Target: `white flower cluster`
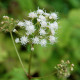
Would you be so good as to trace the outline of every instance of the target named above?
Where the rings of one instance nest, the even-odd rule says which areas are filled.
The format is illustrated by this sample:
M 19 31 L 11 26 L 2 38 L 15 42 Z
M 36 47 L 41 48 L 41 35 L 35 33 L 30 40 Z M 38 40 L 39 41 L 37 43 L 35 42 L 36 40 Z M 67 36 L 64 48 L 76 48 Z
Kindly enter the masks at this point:
M 54 13 L 48 13 L 41 9 L 36 10 L 38 11 L 30 12 L 28 16 L 31 20 L 29 20 L 19 21 L 17 25 L 22 29 L 24 29 L 24 34 L 26 35 L 21 36 L 23 37 L 17 38 L 15 40 L 16 43 L 21 43 L 22 45 L 26 45 L 27 43 L 36 44 L 40 44 L 42 46 L 46 46 L 47 43 L 54 44 L 55 41 L 56 43 L 56 40 L 55 33 L 58 28 L 58 24 L 57 21 L 58 17 L 56 13 L 52 12 Z M 12 31 L 14 32 L 17 30 L 15 29 Z

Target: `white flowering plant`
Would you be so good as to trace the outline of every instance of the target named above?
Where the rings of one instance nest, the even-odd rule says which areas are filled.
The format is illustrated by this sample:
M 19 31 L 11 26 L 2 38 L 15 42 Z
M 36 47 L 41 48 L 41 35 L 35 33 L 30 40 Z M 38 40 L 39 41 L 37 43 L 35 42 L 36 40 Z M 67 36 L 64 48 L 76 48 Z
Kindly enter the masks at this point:
M 30 19 L 31 20 L 18 21 L 18 22 L 17 26 L 21 28 L 22 29 L 24 29 L 24 34 L 20 34 L 23 36 L 19 36 L 21 37 L 15 39 L 16 44 L 17 43 L 21 43 L 22 45 L 26 45 L 27 43 L 34 44 L 40 44 L 42 46 L 46 46 L 47 43 L 54 44 L 55 43 L 57 38 L 55 36 L 56 30 L 58 29 L 58 25 L 57 21 L 58 17 L 56 13 L 52 12 L 54 13 L 48 13 L 40 9 L 36 10 L 38 11 L 30 12 L 28 16 Z M 13 28 L 13 32 L 16 32 L 18 30 L 14 29 Z
M 57 41 L 56 32 L 58 29 L 58 23 L 57 21 L 58 17 L 57 13 L 54 12 L 48 13 L 44 10 L 38 8 L 38 10 L 36 11 L 30 12 L 28 15 L 29 20 L 24 19 L 23 21 L 18 21 L 20 20 L 15 21 L 14 19 L 7 16 L 3 16 L 3 18 L 4 20 L 0 23 L 4 26 L 0 28 L 2 29 L 1 30 L 8 32 L 10 32 L 11 38 L 13 42 L 14 48 L 15 46 L 15 50 L 16 52 L 18 57 L 23 69 L 27 76 L 29 80 L 30 80 L 37 77 L 34 77 L 32 77 L 30 73 L 31 71 L 31 65 L 32 53 L 34 50 L 34 45 L 40 45 L 44 47 L 48 46 L 46 45 L 48 44 L 52 45 Z M 29 65 L 28 74 L 25 69 L 22 61 L 19 54 L 17 49 L 15 43 L 21 43 L 21 45 L 26 46 L 28 44 L 32 45 L 31 46 L 31 51 L 30 58 L 29 62 L 30 61 Z M 19 37 L 16 38 L 14 42 L 14 39 L 12 33 L 12 32 L 17 34 Z M 59 66 L 55 68 L 60 70 L 57 71 L 57 74 L 59 71 L 60 73 L 63 67 Z M 44 76 L 42 77 L 38 77 L 36 78 L 40 78 L 48 77 L 50 75 L 51 75 L 51 74 L 48 75 L 48 76 Z M 64 62 L 64 66 L 66 65 Z M 54 74 L 52 72 L 52 74 L 52 75 Z M 21 29 L 21 33 L 20 31 Z

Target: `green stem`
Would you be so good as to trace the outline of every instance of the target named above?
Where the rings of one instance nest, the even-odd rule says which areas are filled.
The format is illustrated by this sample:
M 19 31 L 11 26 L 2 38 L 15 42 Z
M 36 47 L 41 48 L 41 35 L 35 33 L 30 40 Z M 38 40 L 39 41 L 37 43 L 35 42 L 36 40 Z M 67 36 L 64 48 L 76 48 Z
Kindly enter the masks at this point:
M 39 79 L 49 77 L 56 73 L 56 72 L 49 74 L 45 76 L 39 77 L 33 77 L 31 78 L 35 78 Z
M 31 51 L 29 62 L 29 68 L 28 75 L 31 76 L 30 74 L 31 70 L 31 67 L 32 55 L 33 52 Z M 31 78 L 28 79 L 31 80 Z
M 33 78 L 37 78 L 38 79 L 42 78 L 49 77 L 56 73 L 55 71 L 54 73 L 41 77 L 33 77 L 30 75 L 31 69 L 31 65 L 32 55 L 33 51 L 31 51 L 29 62 L 29 68 L 28 75 L 25 69 L 22 61 L 18 51 L 15 44 L 13 36 L 11 31 L 10 30 L 10 34 L 14 47 L 15 47 L 15 51 L 16 51 L 18 57 L 22 67 L 28 78 L 30 80 Z
M 15 44 L 13 36 L 11 31 L 10 30 L 10 34 L 14 47 L 18 57 L 22 67 L 27 76 L 29 75 L 27 74 L 22 61 L 18 51 Z

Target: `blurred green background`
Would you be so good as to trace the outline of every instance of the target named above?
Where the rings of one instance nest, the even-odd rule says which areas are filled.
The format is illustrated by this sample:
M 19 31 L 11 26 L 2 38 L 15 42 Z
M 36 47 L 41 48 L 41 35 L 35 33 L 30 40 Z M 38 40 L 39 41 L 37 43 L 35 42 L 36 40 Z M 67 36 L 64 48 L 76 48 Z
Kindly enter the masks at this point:
M 47 10 L 47 12 L 58 12 L 59 19 L 58 20 L 59 25 L 58 36 L 58 42 L 51 46 L 50 45 L 45 48 L 44 48 L 40 46 L 35 46 L 34 57 L 33 55 L 32 65 L 31 74 L 34 76 L 44 76 L 44 75 L 49 73 L 53 71 L 54 70 L 54 66 L 58 64 L 62 59 L 65 60 L 69 60 L 73 63 L 75 64 L 74 70 L 71 74 L 71 76 L 66 80 L 80 80 L 80 0 L 0 0 L 0 22 L 2 21 L 2 17 L 3 15 L 7 15 L 14 18 L 15 19 L 23 20 L 27 15 L 29 11 L 37 10 L 38 7 L 42 9 L 44 9 L 43 8 Z M 0 80 L 27 80 L 27 78 L 22 69 L 19 61 L 13 46 L 9 33 L 6 33 L 0 32 Z M 29 45 L 28 45 L 25 47 L 20 45 L 16 45 L 21 57 L 27 72 L 28 67 L 30 51 L 29 49 Z M 55 76 L 51 76 L 51 77 L 43 79 L 34 79 L 37 80 L 60 80 Z M 14 34 L 13 34 L 15 39 L 16 35 Z

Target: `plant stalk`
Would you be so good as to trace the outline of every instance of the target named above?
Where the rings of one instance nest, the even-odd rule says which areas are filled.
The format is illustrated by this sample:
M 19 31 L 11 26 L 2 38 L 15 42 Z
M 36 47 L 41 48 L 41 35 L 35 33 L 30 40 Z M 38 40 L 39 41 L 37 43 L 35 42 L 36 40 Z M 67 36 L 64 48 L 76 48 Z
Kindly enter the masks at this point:
M 40 77 L 31 77 L 35 79 L 40 79 L 49 77 L 55 74 L 57 72 L 53 72 L 53 73 Z
M 31 67 L 32 59 L 32 55 L 33 51 L 32 50 L 30 55 L 29 62 L 29 66 L 28 75 L 30 76 L 29 79 L 30 80 L 31 80 Z
M 23 69 L 27 76 L 28 76 L 28 75 L 25 69 L 22 61 L 18 51 L 15 44 L 13 36 L 11 31 L 10 30 L 10 34 L 14 47 L 16 52 L 21 65 Z

